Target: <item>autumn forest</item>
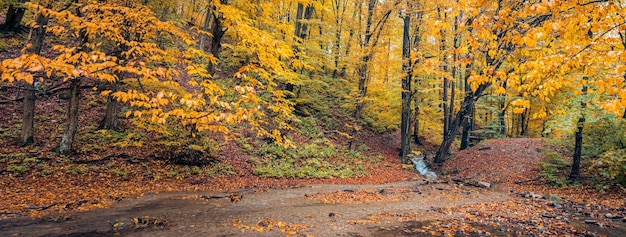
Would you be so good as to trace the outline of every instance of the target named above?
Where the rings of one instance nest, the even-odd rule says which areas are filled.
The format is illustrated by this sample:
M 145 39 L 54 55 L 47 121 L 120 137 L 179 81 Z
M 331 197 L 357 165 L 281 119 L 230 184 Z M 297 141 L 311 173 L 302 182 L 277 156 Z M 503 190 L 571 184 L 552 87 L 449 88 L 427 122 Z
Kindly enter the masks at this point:
M 437 236 L 621 236 L 626 231 L 626 0 L 526 1 L 482 0 L 251 0 L 0 0 L 0 235 L 13 236 Z

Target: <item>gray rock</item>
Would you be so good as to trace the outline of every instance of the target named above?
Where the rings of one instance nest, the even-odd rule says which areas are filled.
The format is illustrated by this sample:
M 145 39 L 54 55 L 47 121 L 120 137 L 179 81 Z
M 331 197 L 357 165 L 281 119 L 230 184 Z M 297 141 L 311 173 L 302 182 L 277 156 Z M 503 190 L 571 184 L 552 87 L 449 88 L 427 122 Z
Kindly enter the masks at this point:
M 490 188 L 491 186 L 491 184 L 487 182 L 478 182 L 478 185 L 481 187 L 486 188 Z

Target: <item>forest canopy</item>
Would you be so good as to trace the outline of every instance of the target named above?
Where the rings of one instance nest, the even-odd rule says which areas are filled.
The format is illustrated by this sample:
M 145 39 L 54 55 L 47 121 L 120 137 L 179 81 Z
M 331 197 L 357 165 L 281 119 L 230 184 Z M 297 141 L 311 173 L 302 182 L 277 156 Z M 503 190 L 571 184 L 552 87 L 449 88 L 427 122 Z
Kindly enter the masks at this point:
M 460 137 L 459 149 L 465 149 L 481 140 L 506 137 L 554 137 L 573 152 L 571 179 L 580 175 L 580 157 L 592 158 L 588 166 L 609 180 L 624 182 L 626 131 L 626 2 L 620 0 L 578 1 L 493 1 L 477 0 L 438 1 L 362 0 L 289 0 L 253 1 L 227 0 L 164 1 L 158 0 L 126 1 L 55 1 L 1 0 L 0 7 L 6 11 L 1 31 L 8 35 L 23 35 L 0 43 L 0 52 L 5 52 L 0 63 L 0 88 L 16 96 L 0 96 L 3 104 L 22 101 L 19 131 L 12 136 L 21 147 L 36 144 L 41 140 L 37 106 L 39 100 L 56 93 L 68 100 L 60 138 L 49 139 L 58 155 L 69 155 L 76 152 L 76 134 L 90 126 L 80 119 L 83 108 L 79 105 L 93 99 L 83 95 L 93 93 L 105 104 L 96 108 L 101 119 L 91 133 L 123 132 L 124 136 L 108 145 L 119 147 L 141 147 L 148 143 L 161 145 L 163 156 L 197 160 L 212 156 L 220 149 L 217 143 L 237 139 L 242 149 L 248 149 L 242 140 L 255 139 L 253 150 L 264 154 L 313 145 L 342 151 L 346 156 L 363 145 L 361 141 L 371 132 L 380 134 L 400 130 L 400 161 L 407 164 L 413 151 L 425 143 L 439 147 L 432 158 L 437 163 L 445 162 L 456 139 Z M 277 161 L 265 160 L 255 164 L 271 166 Z

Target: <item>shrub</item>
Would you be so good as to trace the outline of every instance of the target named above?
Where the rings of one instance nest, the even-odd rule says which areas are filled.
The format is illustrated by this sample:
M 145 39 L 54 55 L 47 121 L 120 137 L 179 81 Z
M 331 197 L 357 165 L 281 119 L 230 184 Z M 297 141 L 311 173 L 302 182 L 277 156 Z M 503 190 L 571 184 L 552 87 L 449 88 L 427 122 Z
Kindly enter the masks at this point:
M 336 146 L 326 139 L 318 139 L 309 144 L 303 145 L 298 148 L 287 148 L 271 144 L 264 144 L 253 154 L 256 156 L 249 160 L 256 165 L 253 173 L 265 177 L 307 178 L 322 178 L 339 177 L 343 178 L 348 177 L 365 175 L 367 166 L 365 162 L 371 160 L 357 152 L 351 152 Z
M 590 171 L 598 177 L 600 177 L 607 181 L 611 183 L 615 183 L 626 187 L 626 149 L 620 149 L 613 151 L 609 151 L 602 154 L 599 157 L 595 162 L 589 169 Z
M 566 177 L 567 169 L 571 165 L 566 161 L 564 160 L 560 154 L 552 150 L 547 149 L 542 151 L 544 155 L 544 160 L 539 163 L 541 170 L 539 175 L 546 181 L 555 186 L 562 186 L 566 185 Z

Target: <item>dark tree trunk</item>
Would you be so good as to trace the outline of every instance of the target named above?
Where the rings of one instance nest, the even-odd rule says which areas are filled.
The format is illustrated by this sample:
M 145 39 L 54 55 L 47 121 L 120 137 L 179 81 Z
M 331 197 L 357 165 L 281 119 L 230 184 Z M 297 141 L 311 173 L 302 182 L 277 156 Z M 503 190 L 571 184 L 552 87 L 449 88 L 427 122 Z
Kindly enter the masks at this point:
M 101 121 L 98 128 L 101 129 L 114 130 L 118 130 L 118 100 L 112 95 L 117 91 L 118 83 L 114 81 L 111 85 L 111 93 L 107 97 L 107 103 L 105 111 L 105 117 Z
M 371 53 L 367 52 L 369 53 L 362 57 L 360 66 L 357 70 L 359 79 L 358 82 L 358 98 L 356 102 L 354 117 L 355 123 L 352 131 L 351 138 L 348 144 L 348 149 L 353 150 L 354 146 L 354 142 L 358 133 L 360 129 L 358 124 L 360 119 L 363 106 L 363 101 L 367 93 L 367 88 L 366 84 L 368 75 L 368 68 L 369 62 L 371 58 Z M 369 47 L 372 34 L 371 25 L 372 27 L 372 19 L 374 12 L 374 8 L 376 4 L 376 0 L 368 0 L 368 11 L 366 21 L 365 35 L 362 44 L 363 47 Z
M 67 126 L 58 147 L 58 153 L 62 155 L 67 155 L 71 154 L 75 135 L 77 130 L 78 124 L 78 117 L 80 90 L 81 78 L 76 78 L 72 80 L 70 86 L 70 100 L 68 104 L 67 122 Z
M 463 128 L 461 140 L 460 150 L 462 150 L 466 149 L 470 146 L 470 142 L 469 140 L 470 134 L 471 134 L 473 117 L 474 105 L 472 104 L 470 111 L 465 117 L 463 120 L 463 123 L 462 128 Z
M 505 117 L 506 110 L 505 105 L 505 96 L 504 94 L 500 100 L 499 105 L 498 119 L 499 123 L 499 132 L 502 136 L 506 136 L 507 134 L 506 124 Z
M 21 131 L 18 143 L 22 146 L 32 144 L 34 141 L 34 121 L 35 109 L 36 93 L 36 89 L 33 83 L 24 82 L 24 96 L 23 107 L 22 122 Z
M 220 15 L 215 4 L 211 8 L 211 13 L 212 17 L 209 29 L 212 35 L 211 40 L 211 44 L 209 48 L 209 52 L 215 57 L 219 59 L 219 54 L 222 46 L 221 41 L 227 30 L 223 25 L 224 17 Z M 215 74 L 215 67 L 216 66 L 209 62 L 207 67 L 210 74 Z M 220 4 L 228 4 L 228 0 L 220 0 Z
M 569 178 L 570 180 L 574 180 L 578 178 L 580 175 L 580 164 L 582 153 L 582 146 L 583 133 L 585 118 L 584 116 L 580 118 L 579 119 L 577 123 L 577 129 L 575 135 L 575 143 L 573 160 L 571 172 Z
M 418 145 L 422 145 L 422 144 L 419 137 L 419 118 L 417 117 L 419 114 L 419 112 L 416 112 L 415 115 L 413 130 L 413 134 L 414 144 Z M 419 108 L 416 108 L 416 110 L 419 110 Z
M 569 178 L 570 180 L 574 180 L 580 177 L 580 163 L 582 154 L 583 138 L 584 123 L 586 119 L 585 116 L 584 111 L 587 105 L 586 102 L 581 102 L 581 106 L 582 114 L 577 123 L 577 129 L 575 135 L 575 143 L 573 160 L 571 172 Z M 582 91 L 583 95 L 587 95 L 587 86 L 583 84 Z M 587 77 L 584 77 L 583 80 L 587 81 Z
M 474 99 L 472 94 L 468 94 L 465 98 L 461 107 L 454 120 L 449 130 L 445 133 L 445 137 L 443 141 L 435 155 L 434 162 L 440 164 L 445 162 L 447 156 L 452 143 L 456 137 L 458 130 L 459 125 L 464 117 L 468 116 L 474 103 Z
M 525 136 L 527 135 L 528 122 L 529 117 L 528 115 L 530 111 L 530 109 L 525 109 L 523 113 L 520 115 L 521 119 L 521 127 L 520 136 L 524 137 Z
M 407 14 L 404 18 L 403 37 L 402 60 L 403 58 L 402 70 L 405 76 L 402 81 L 402 97 L 401 120 L 401 155 L 402 163 L 404 164 L 408 163 L 408 155 L 410 152 L 410 125 L 412 93 L 411 85 L 412 77 L 412 72 L 410 36 L 409 32 L 410 30 L 410 14 Z
M 21 145 L 26 145 L 34 143 L 34 121 L 36 97 L 36 89 L 33 83 L 24 82 L 24 96 L 21 132 L 18 143 Z M 33 54 L 40 54 L 43 46 L 45 36 L 45 32 L 48 21 L 49 18 L 39 13 L 36 16 L 36 22 L 37 28 L 31 29 L 31 37 L 29 41 L 32 45 L 26 49 L 26 53 Z
M 21 22 L 26 10 L 26 8 L 22 5 L 27 1 L 25 0 L 20 0 L 19 3 L 14 4 L 10 4 L 7 13 L 5 20 L 5 23 L 0 27 L 0 31 L 8 32 L 11 31 L 19 31 Z

